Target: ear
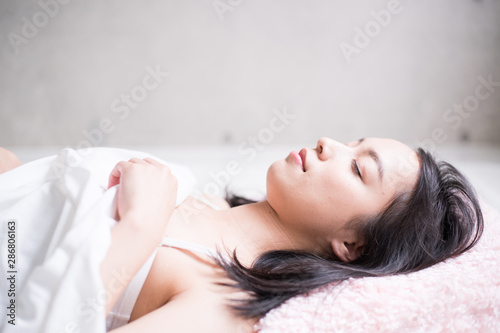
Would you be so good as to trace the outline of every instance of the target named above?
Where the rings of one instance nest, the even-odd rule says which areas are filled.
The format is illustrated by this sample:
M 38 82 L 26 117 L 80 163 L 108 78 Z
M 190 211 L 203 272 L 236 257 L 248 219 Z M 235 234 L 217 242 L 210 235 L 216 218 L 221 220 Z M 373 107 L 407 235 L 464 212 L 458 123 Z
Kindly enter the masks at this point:
M 354 260 L 358 258 L 362 250 L 363 246 L 362 244 L 354 242 L 345 242 L 338 240 L 334 239 L 331 243 L 333 250 L 335 254 L 341 261 L 345 262 L 349 262 Z

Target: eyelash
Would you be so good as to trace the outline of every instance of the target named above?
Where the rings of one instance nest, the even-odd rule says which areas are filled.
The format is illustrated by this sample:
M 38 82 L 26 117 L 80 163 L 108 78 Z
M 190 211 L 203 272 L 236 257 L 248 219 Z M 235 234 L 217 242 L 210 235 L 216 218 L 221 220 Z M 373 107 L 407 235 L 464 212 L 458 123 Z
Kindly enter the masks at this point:
M 352 165 L 354 172 L 358 175 L 361 180 L 362 178 L 362 177 L 356 160 L 352 160 Z

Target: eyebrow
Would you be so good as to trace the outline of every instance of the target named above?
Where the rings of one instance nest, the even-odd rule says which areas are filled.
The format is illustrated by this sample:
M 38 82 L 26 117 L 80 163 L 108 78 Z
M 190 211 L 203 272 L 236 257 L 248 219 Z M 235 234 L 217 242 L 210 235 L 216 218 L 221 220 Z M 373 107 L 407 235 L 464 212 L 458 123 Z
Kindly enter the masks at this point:
M 369 156 L 373 159 L 377 166 L 379 183 L 382 183 L 384 172 L 384 168 L 382 163 L 377 152 L 371 148 L 368 148 L 366 151 Z M 366 139 L 364 138 L 362 138 L 358 140 L 358 145 Z

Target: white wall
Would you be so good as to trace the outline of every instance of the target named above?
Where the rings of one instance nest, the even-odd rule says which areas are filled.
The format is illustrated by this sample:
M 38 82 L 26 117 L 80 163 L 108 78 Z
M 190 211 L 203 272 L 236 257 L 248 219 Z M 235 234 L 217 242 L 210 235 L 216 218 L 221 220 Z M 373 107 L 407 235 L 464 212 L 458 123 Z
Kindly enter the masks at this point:
M 54 0 L 24 1 L 7 0 L 0 2 L 0 146 L 84 146 L 89 139 L 83 134 L 89 132 L 97 145 L 237 144 L 283 143 L 312 144 L 323 134 L 342 141 L 367 136 L 393 137 L 416 145 L 426 139 L 428 145 L 459 142 L 464 140 L 500 143 L 500 85 L 487 90 L 478 78 L 500 82 L 500 2 L 495 0 L 361 1 L 211 0 L 89 1 L 73 0 L 61 5 Z M 126 115 L 120 97 L 133 91 L 139 99 L 143 80 L 155 67 L 170 74 Z M 377 28 L 370 41 L 348 60 L 341 50 L 342 43 L 355 45 L 356 29 Z M 399 4 L 384 28 L 379 25 L 371 12 L 385 10 L 392 4 Z M 285 109 L 294 116 L 283 129 L 273 118 Z M 464 102 L 479 104 L 459 114 L 452 107 Z M 102 121 L 113 128 L 105 132 L 98 127 Z M 256 136 L 256 143 L 252 143 L 248 136 Z M 232 9 L 222 11 L 221 3 Z M 33 23 L 36 31 L 26 28 Z

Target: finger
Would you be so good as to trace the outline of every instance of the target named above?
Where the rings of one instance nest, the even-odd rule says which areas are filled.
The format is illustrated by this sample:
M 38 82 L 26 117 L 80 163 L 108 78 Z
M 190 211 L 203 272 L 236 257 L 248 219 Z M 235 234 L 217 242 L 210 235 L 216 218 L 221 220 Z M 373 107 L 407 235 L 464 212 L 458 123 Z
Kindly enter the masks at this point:
M 123 167 L 123 163 L 127 163 L 122 161 L 122 162 L 117 163 L 116 165 L 111 172 L 108 181 L 108 189 L 120 183 L 120 179 L 122 172 Z
M 144 158 L 144 161 L 148 163 L 153 165 L 162 166 L 163 164 L 159 162 L 152 158 L 148 157 Z
M 130 163 L 145 164 L 144 160 L 141 159 L 136 157 L 134 157 L 130 159 L 129 160 Z

